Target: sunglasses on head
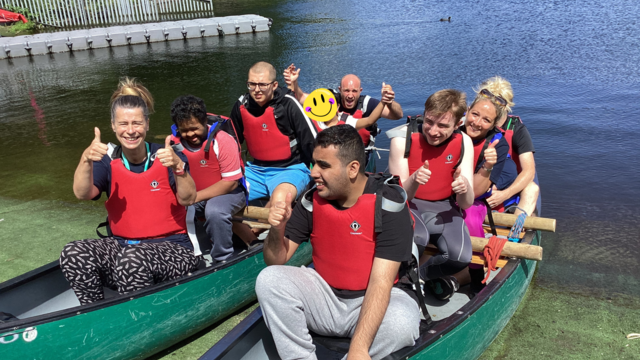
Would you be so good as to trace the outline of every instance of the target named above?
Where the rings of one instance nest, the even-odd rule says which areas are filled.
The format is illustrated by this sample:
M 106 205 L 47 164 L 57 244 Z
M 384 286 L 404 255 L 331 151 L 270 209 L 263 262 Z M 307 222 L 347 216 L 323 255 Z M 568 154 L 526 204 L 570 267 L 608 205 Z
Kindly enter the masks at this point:
M 507 106 L 508 102 L 501 96 L 497 96 L 492 93 L 487 89 L 482 89 L 479 94 L 486 98 L 487 98 L 494 101 L 501 106 Z

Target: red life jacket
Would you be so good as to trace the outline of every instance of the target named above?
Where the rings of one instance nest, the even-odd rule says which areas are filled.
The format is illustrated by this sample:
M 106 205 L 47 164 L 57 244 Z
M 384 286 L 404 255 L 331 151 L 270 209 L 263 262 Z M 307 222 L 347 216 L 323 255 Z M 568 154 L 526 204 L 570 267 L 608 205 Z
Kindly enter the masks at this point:
M 340 210 L 335 209 L 327 200 L 323 199 L 315 192 L 313 196 L 313 231 L 310 238 L 313 249 L 313 261 L 316 270 L 329 285 L 337 289 L 350 290 L 363 290 L 367 288 L 374 257 L 376 235 L 374 229 L 376 194 L 363 194 L 351 208 Z
M 366 147 L 370 139 L 370 135 L 369 131 L 365 128 L 363 128 L 359 130 L 358 131 L 362 139 L 365 146 Z M 313 123 L 318 133 L 327 128 L 329 127 L 323 123 L 318 122 L 314 120 L 312 120 Z M 340 119 L 336 125 L 339 125 L 346 124 L 346 122 Z M 343 116 L 346 118 L 348 116 L 344 116 L 345 115 L 349 115 L 344 113 L 343 113 L 342 117 Z
M 278 128 L 275 119 L 273 106 L 267 107 L 262 115 L 258 117 L 252 116 L 242 103 L 240 106 L 241 115 L 244 127 L 244 135 L 249 153 L 256 159 L 262 161 L 280 161 L 290 159 L 292 155 L 292 149 L 297 143 L 295 139 L 291 140 L 288 136 L 283 134 Z
M 216 183 L 222 179 L 219 163 L 212 145 L 215 141 L 215 136 L 217 135 L 219 128 L 212 131 L 210 126 L 208 126 L 208 137 L 204 144 L 195 152 L 189 150 L 185 147 L 182 152 L 187 158 L 189 162 L 189 171 L 196 185 L 196 191 L 203 190 Z M 172 140 L 176 143 L 180 143 L 180 138 L 172 135 Z
M 432 146 L 425 139 L 422 133 L 421 125 L 406 139 L 409 152 L 404 154 L 408 161 L 409 173 L 412 174 L 424 165 L 425 160 L 428 160 L 432 176 L 426 184 L 419 186 L 414 197 L 422 200 L 433 201 L 439 201 L 451 197 L 454 193 L 451 185 L 453 181 L 453 176 L 462 159 L 464 148 L 463 137 L 461 133 L 457 130 L 442 144 L 438 146 Z
M 115 159 L 110 162 L 111 170 L 111 192 L 105 204 L 108 214 L 109 225 L 112 233 L 117 236 L 129 239 L 148 239 L 161 238 L 180 233 L 186 233 L 186 208 L 178 203 L 175 195 L 170 185 L 168 171 L 159 161 L 154 161 L 151 167 L 145 172 L 137 174 L 126 169 L 121 159 Z
M 343 111 L 339 111 L 338 115 L 341 120 L 346 121 L 347 116 L 352 116 L 357 119 L 363 118 L 363 108 L 366 112 L 365 105 L 365 101 L 368 105 L 369 96 L 360 95 L 356 105 L 356 111 L 352 115 L 348 113 Z M 377 136 L 377 124 L 372 125 L 372 126 L 358 130 L 359 133 L 363 141 L 365 147 L 369 145 L 371 141 L 371 138 Z M 331 90 L 335 93 L 337 91 Z
M 513 142 L 512 144 L 514 129 L 518 122 L 522 124 L 522 122 L 519 116 L 509 115 L 505 121 L 504 128 L 501 127 L 505 134 L 505 137 L 509 145 L 509 154 L 516 165 L 519 174 L 522 170 L 518 153 L 517 155 L 513 150 Z
M 401 211 L 406 206 L 405 202 L 400 203 L 384 199 L 378 200 L 377 195 L 372 193 L 361 195 L 353 206 L 347 209 L 338 210 L 328 201 L 320 197 L 316 191 L 312 188 L 312 207 L 306 195 L 302 201 L 302 205 L 313 213 L 313 230 L 310 237 L 313 250 L 312 256 L 315 269 L 329 285 L 336 289 L 356 291 L 365 290 L 368 285 L 375 253 L 376 232 L 382 231 L 381 217 L 376 221 L 376 212 L 382 209 L 395 212 Z M 379 193 L 383 193 L 380 187 L 398 178 L 380 177 L 378 181 Z M 391 185 L 396 187 L 403 194 L 405 193 L 399 185 Z

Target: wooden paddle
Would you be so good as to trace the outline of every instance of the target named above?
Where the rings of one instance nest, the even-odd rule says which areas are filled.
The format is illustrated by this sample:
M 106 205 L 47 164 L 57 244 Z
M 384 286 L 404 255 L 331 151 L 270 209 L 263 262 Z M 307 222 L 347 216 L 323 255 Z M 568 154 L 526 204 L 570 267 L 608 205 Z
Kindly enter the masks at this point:
M 524 224 L 524 228 L 528 229 L 545 231 L 554 232 L 556 231 L 556 219 L 528 216 L 525 220 Z M 502 226 L 506 226 L 511 227 L 515 222 L 518 216 L 512 214 L 498 213 L 492 213 L 495 225 Z M 490 222 L 486 216 L 484 221 L 487 225 Z

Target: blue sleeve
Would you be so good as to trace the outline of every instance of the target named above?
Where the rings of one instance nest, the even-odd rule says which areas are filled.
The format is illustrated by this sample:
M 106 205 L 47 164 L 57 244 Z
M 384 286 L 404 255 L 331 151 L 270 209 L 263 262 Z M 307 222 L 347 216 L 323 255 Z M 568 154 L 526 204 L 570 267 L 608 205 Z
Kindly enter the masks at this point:
M 369 101 L 368 102 L 366 112 L 363 113 L 363 117 L 369 117 L 373 110 L 377 107 L 380 102 L 380 100 L 370 97 Z
M 105 192 L 108 196 L 110 192 L 110 170 L 111 172 L 110 164 L 111 160 L 109 156 L 105 155 L 99 162 L 93 162 L 93 183 L 98 189 L 100 191 L 98 195 L 91 200 L 96 200 L 100 199 L 102 193 Z

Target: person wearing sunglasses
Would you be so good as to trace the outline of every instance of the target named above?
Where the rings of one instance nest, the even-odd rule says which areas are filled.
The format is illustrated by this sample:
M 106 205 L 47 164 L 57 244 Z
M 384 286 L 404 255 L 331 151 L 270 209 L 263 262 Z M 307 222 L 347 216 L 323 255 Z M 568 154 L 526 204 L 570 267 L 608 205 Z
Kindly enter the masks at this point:
M 507 102 L 503 97 L 494 94 L 487 89 L 483 88 L 478 91 L 476 97 L 468 109 L 464 123 L 460 129 L 472 139 L 474 152 L 474 172 L 473 181 L 475 201 L 472 206 L 464 211 L 463 216 L 471 236 L 484 237 L 483 223 L 487 212 L 486 198 L 491 195 L 493 189 L 506 189 L 514 182 L 517 176 L 516 166 L 509 154 L 509 145 L 504 133 L 497 125 L 497 121 L 507 113 Z M 471 279 L 466 277 L 466 272 L 457 275 L 458 282 L 463 284 L 471 281 L 471 297 L 482 290 L 485 285 L 481 283 L 485 276 L 483 266 L 470 264 L 468 273 Z
M 272 202 L 283 201 L 289 192 L 294 200 L 299 196 L 310 181 L 310 172 L 309 167 L 312 161 L 313 145 L 316 135 L 316 131 L 311 121 L 305 114 L 299 102 L 287 89 L 278 87 L 275 68 L 267 62 L 258 62 L 250 68 L 246 85 L 249 92 L 240 97 L 231 110 L 230 117 L 237 132 L 239 145 L 246 141 L 247 149 L 254 161 L 247 162 L 245 174 L 249 190 L 248 201 L 270 198 L 267 208 Z M 245 235 L 240 235 L 245 242 L 254 241 Z M 235 228 L 238 233 L 242 230 Z M 248 234 L 245 228 L 244 234 Z
M 515 105 L 513 101 L 513 90 L 510 83 L 502 77 L 496 76 L 484 81 L 480 86 L 480 92 L 489 91 L 497 97 L 504 100 L 506 112 L 496 121 L 496 126 L 503 130 L 510 147 L 510 154 L 517 167 L 518 175 L 514 182 L 508 187 L 502 190 L 494 188 L 491 195 L 487 199 L 488 204 L 494 209 L 499 209 L 510 206 L 509 200 L 516 197 L 517 203 L 514 214 L 528 216 L 536 209 L 539 190 L 537 183 L 534 155 L 535 151 L 529 131 L 518 116 L 511 115 L 511 108 Z

